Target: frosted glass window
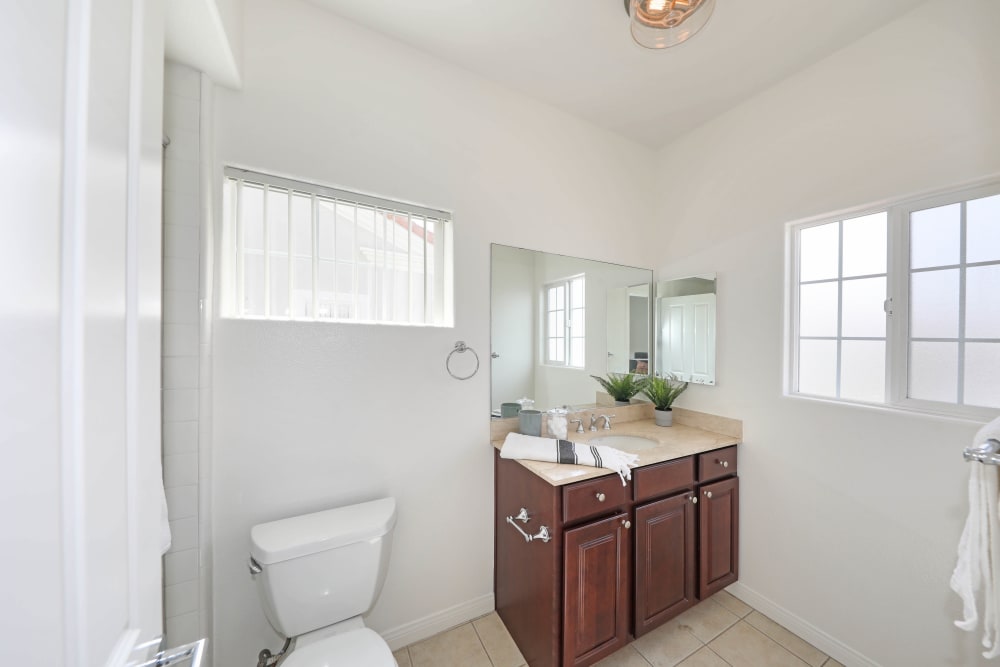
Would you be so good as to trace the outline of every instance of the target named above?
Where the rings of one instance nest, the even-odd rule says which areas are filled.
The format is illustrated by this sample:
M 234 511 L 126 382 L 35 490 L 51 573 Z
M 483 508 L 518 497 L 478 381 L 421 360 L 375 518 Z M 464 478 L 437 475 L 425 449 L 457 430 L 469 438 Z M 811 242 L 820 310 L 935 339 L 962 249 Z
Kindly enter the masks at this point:
M 957 403 L 958 371 L 958 343 L 942 342 L 912 342 L 910 346 L 909 365 L 909 397 L 924 400 Z
M 966 206 L 967 210 L 966 215 L 967 222 L 966 261 L 970 263 L 989 261 L 1000 261 L 1000 195 L 969 201 Z
M 835 397 L 837 385 L 837 342 L 825 340 L 800 340 L 798 367 L 799 372 L 798 383 L 798 389 L 801 393 L 820 396 Z
M 966 327 L 965 336 L 969 338 L 1000 338 L 1000 264 L 983 266 L 969 267 L 966 273 Z M 1000 385 L 1000 376 L 996 380 Z
M 1000 408 L 1000 342 L 986 343 L 970 343 L 965 345 L 965 368 L 964 403 L 969 405 L 996 408 Z
M 885 355 L 886 345 L 885 341 L 854 340 L 844 340 L 841 349 L 841 375 L 840 398 L 869 402 L 883 402 L 885 398 Z
M 958 337 L 959 313 L 959 269 L 944 270 L 913 273 L 911 277 L 910 302 L 911 322 L 911 338 L 954 338 Z
M 884 307 L 886 295 L 886 277 L 845 280 L 842 284 L 842 336 L 847 337 L 886 337 L 886 317 Z
M 873 214 L 843 221 L 843 269 L 842 273 L 843 277 L 882 274 L 887 272 L 887 215 L 885 211 Z
M 910 228 L 911 268 L 921 268 L 959 264 L 960 258 L 960 240 L 961 204 L 956 203 L 945 206 L 918 211 L 911 214 Z
M 811 227 L 803 228 L 799 235 L 800 282 L 838 278 L 839 246 L 839 223 L 835 222 Z
M 800 335 L 810 337 L 814 336 L 831 337 L 837 336 L 838 320 L 838 283 L 834 282 L 803 284 L 800 289 Z
M 226 244 L 235 254 L 226 258 L 237 280 L 224 282 L 224 314 L 237 317 L 248 315 L 281 318 L 385 322 L 452 326 L 452 227 L 449 215 L 430 209 L 239 169 L 227 168 L 223 196 Z

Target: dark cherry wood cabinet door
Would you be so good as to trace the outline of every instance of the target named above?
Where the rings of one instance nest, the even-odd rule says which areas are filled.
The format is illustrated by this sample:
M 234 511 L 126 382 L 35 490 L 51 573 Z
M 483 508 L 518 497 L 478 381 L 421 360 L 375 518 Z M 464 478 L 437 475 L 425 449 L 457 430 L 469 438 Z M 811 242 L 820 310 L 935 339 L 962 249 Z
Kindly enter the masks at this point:
M 688 492 L 638 507 L 635 511 L 635 585 L 634 636 L 639 637 L 695 604 L 696 546 L 696 504 L 691 502 L 692 493 Z
M 699 488 L 700 536 L 699 598 L 704 599 L 738 579 L 738 507 L 738 478 L 732 478 L 703 486 Z
M 563 609 L 563 665 L 578 667 L 590 665 L 625 645 L 628 641 L 630 532 L 627 514 L 617 514 L 609 518 L 585 524 L 564 532 L 564 551 L 565 557 Z

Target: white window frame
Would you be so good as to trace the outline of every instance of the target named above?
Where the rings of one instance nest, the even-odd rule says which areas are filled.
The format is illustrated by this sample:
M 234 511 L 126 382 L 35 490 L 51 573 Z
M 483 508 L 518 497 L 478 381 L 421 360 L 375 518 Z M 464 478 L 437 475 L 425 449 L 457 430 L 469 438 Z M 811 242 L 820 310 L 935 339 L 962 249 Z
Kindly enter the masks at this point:
M 542 356 L 545 365 L 577 369 L 586 369 L 586 336 L 573 336 L 571 324 L 572 320 L 571 316 L 572 310 L 581 310 L 584 318 L 586 317 L 586 279 L 585 274 L 581 273 L 561 279 L 547 282 L 542 287 L 542 297 L 541 301 L 543 314 Z M 549 289 L 557 287 L 563 289 L 565 295 L 563 311 L 564 321 L 564 330 L 562 336 L 553 336 L 549 328 L 548 316 L 553 310 L 549 308 Z M 570 364 L 572 342 L 574 338 L 583 340 L 584 351 L 581 365 Z M 563 338 L 563 361 L 551 359 L 549 355 L 549 341 L 554 338 Z M 579 280 L 583 285 L 584 303 L 580 305 L 575 305 L 572 300 L 572 284 Z
M 959 358 L 958 377 L 960 398 L 963 390 L 964 358 L 962 351 L 967 340 L 964 336 L 965 283 L 965 202 L 1000 194 L 1000 179 L 992 178 L 950 188 L 840 211 L 832 214 L 791 222 L 786 225 L 786 260 L 785 357 L 784 394 L 790 397 L 876 407 L 979 420 L 989 419 L 1000 413 L 1000 409 L 909 398 L 909 306 L 910 270 L 909 221 L 913 212 L 962 202 L 961 264 L 954 267 L 960 269 Z M 885 402 L 868 402 L 831 396 L 807 394 L 798 391 L 799 343 L 799 289 L 800 261 L 799 230 L 878 213 L 887 212 L 887 268 L 885 392 Z M 841 276 L 837 280 L 839 293 L 845 279 Z M 838 323 L 837 342 L 844 340 Z M 838 352 L 838 394 L 840 383 L 840 360 Z M 980 262 L 972 266 L 997 264 L 999 262 Z M 842 266 L 842 241 L 839 249 Z
M 454 327 L 453 255 L 454 251 L 452 216 L 450 212 L 235 167 L 227 166 L 224 171 L 222 275 L 222 317 L 245 319 L 410 326 Z M 318 305 L 318 221 L 317 204 L 319 200 L 340 203 L 385 214 L 410 216 L 434 222 L 435 240 L 433 250 L 433 261 L 436 277 L 432 284 L 425 270 L 422 287 L 414 283 L 414 273 L 408 272 L 407 320 L 383 318 L 382 291 L 375 286 L 376 309 L 373 318 L 361 319 L 356 314 L 347 318 L 337 316 L 337 303 L 333 316 L 320 316 Z M 307 316 L 292 314 L 288 316 L 270 313 L 270 235 L 267 224 L 267 206 L 263 210 L 264 314 L 248 314 L 244 312 L 244 250 L 242 239 L 243 231 L 238 203 L 241 199 L 226 209 L 231 187 L 241 191 L 245 183 L 262 187 L 265 192 L 272 187 L 287 191 L 289 198 L 289 242 L 287 250 L 289 305 L 292 301 L 293 284 L 292 276 L 295 253 L 291 242 L 292 226 L 292 193 L 310 198 L 312 209 L 311 221 L 312 301 L 311 314 Z M 414 289 L 424 301 L 424 321 L 412 320 Z M 353 266 L 354 304 L 358 302 L 358 269 Z M 374 276 L 375 284 L 381 284 L 382 277 L 376 269 Z M 412 242 L 408 247 L 408 262 L 412 261 L 413 249 Z M 429 296 L 433 297 L 433 309 L 426 308 Z M 423 254 L 426 258 L 427 246 L 425 237 Z

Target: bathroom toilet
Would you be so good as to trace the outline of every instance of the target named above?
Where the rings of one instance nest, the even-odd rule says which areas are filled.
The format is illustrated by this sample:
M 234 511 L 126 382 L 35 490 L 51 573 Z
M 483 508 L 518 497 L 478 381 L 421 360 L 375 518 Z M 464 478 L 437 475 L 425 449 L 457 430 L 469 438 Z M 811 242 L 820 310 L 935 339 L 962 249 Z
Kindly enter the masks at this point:
M 378 634 L 364 626 L 362 615 L 369 611 L 378 597 L 386 575 L 396 514 L 395 498 L 384 498 L 373 501 L 256 525 L 251 530 L 250 568 L 267 619 L 278 633 L 294 640 L 294 646 L 282 662 L 282 667 L 397 667 L 388 645 Z

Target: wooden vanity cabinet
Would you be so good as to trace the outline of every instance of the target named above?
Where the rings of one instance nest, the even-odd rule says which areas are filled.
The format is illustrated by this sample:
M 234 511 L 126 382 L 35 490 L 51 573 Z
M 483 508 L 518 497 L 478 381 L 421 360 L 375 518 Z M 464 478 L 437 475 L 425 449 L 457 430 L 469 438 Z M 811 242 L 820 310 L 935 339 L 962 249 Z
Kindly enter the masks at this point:
M 736 580 L 738 544 L 738 487 L 735 446 L 635 469 L 630 483 L 624 487 L 616 474 L 555 487 L 517 462 L 496 457 L 496 609 L 530 667 L 582 667 L 593 664 Z M 528 539 L 506 519 L 517 515 L 522 507 L 528 510 L 529 522 L 512 520 L 526 534 L 534 536 L 545 525 L 551 540 Z

